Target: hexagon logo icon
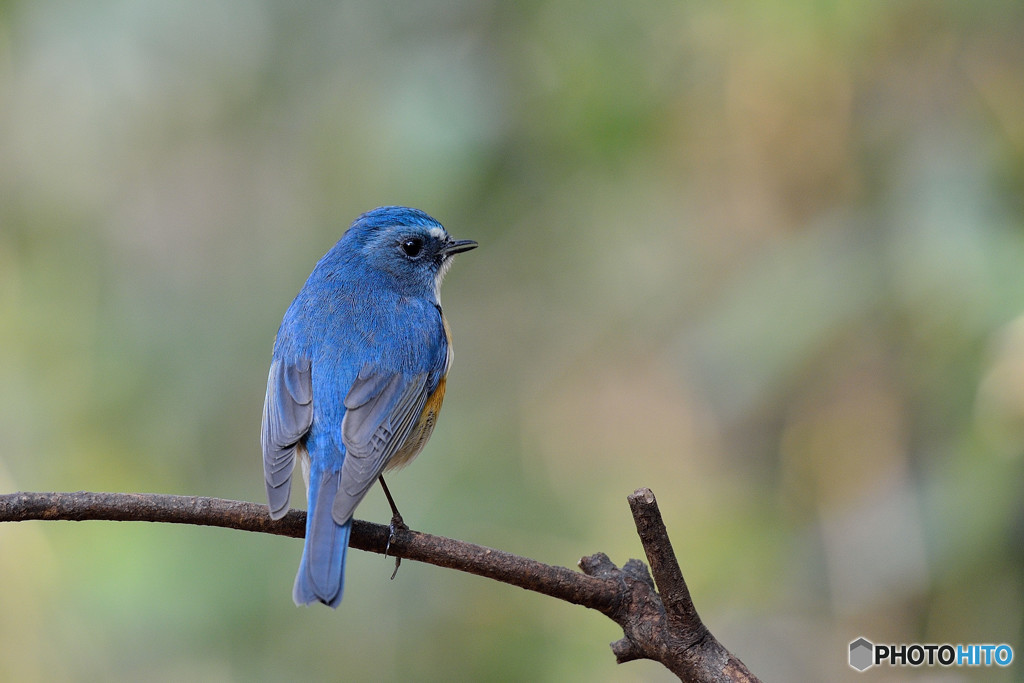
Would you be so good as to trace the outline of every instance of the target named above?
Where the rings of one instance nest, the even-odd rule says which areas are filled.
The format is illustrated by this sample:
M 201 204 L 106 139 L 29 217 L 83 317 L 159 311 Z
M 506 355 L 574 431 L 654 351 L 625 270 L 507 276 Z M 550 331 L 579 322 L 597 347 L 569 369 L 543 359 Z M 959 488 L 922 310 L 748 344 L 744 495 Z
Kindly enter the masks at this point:
M 850 666 L 858 671 L 862 672 L 873 666 L 873 644 L 865 638 L 861 637 L 849 643 L 849 662 Z

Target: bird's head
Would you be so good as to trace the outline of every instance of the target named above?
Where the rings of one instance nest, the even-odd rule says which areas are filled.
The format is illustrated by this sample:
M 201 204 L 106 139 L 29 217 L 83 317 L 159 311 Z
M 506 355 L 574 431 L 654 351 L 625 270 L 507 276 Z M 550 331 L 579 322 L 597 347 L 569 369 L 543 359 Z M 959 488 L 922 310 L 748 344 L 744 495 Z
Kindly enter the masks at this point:
M 361 264 L 390 276 L 393 285 L 405 293 L 424 296 L 431 295 L 438 301 L 441 282 L 456 254 L 476 248 L 478 244 L 472 240 L 453 240 L 439 222 L 419 209 L 386 205 L 365 213 L 355 220 L 338 245 L 352 251 Z

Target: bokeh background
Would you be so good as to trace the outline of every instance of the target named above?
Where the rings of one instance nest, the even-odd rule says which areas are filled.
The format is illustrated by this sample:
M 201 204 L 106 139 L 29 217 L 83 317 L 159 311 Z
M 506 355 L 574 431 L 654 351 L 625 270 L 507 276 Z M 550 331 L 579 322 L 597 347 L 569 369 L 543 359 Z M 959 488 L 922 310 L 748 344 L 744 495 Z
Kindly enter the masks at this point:
M 642 555 L 624 497 L 639 486 L 655 490 L 699 610 L 716 635 L 766 681 L 860 680 L 845 664 L 849 641 L 1009 643 L 1020 652 L 1024 593 L 1024 7 L 1018 0 L 981 2 L 570 2 L 68 2 L 0 2 L 0 489 L 169 492 L 263 501 L 258 429 L 272 340 L 281 316 L 314 264 L 360 212 L 384 203 L 419 206 L 482 248 L 457 260 L 443 292 L 457 347 L 443 417 L 424 455 L 390 482 L 412 527 L 572 567 L 581 555 L 604 550 L 618 563 Z M 488 680 L 669 680 L 653 662 L 616 666 L 607 644 L 622 635 L 604 616 L 478 578 L 407 562 L 392 583 L 390 559 L 353 551 L 342 609 L 296 609 L 289 598 L 301 541 L 215 529 L 141 524 L 39 522 L 0 526 L 0 679 L 13 681 Z M 1007 671 L 872 671 L 873 680 L 1020 680 L 1020 662 Z M 384 497 L 371 492 L 358 516 L 387 521 Z

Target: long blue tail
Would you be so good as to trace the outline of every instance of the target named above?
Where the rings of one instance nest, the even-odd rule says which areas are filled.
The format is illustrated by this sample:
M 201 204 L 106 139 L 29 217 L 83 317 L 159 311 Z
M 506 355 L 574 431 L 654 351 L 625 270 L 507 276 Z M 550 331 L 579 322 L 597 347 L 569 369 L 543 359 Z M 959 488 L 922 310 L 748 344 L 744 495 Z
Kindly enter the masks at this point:
M 341 602 L 343 593 L 345 564 L 352 521 L 339 526 L 332 517 L 332 506 L 338 492 L 341 475 L 339 471 L 317 475 L 311 471 L 310 478 L 305 543 L 302 557 L 293 590 L 293 599 L 297 606 L 319 601 L 335 609 Z

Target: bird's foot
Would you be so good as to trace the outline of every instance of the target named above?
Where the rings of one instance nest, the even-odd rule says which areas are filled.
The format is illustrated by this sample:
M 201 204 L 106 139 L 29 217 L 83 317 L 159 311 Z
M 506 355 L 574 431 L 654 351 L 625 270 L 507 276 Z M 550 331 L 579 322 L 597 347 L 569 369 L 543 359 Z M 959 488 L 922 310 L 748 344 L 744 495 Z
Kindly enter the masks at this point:
M 401 515 L 396 510 L 389 525 L 389 534 L 387 543 L 385 549 L 385 557 L 389 554 L 390 547 L 396 539 L 399 532 L 409 531 L 409 527 L 405 524 Z M 401 561 L 401 557 L 395 557 L 395 568 L 391 576 L 392 581 L 397 574 Z

